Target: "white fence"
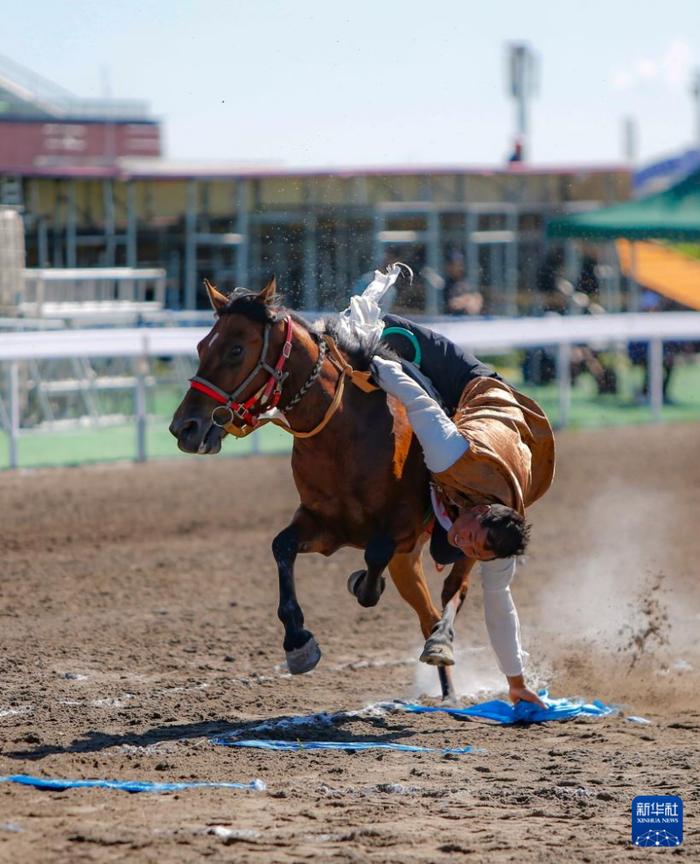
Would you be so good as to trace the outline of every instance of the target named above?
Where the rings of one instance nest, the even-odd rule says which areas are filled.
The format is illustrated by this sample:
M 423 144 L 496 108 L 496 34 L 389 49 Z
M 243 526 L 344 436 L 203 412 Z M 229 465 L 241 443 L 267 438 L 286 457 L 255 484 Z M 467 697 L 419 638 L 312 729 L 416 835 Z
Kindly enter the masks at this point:
M 568 423 L 571 400 L 570 353 L 573 345 L 584 344 L 596 347 L 640 341 L 649 342 L 650 405 L 652 416 L 658 420 L 662 409 L 663 345 L 665 341 L 700 340 L 700 312 L 670 312 L 657 314 L 637 314 L 480 320 L 435 319 L 421 322 L 477 354 L 504 352 L 517 348 L 557 346 L 560 426 Z M 10 445 L 10 467 L 17 467 L 17 446 L 20 426 L 18 362 L 28 360 L 92 357 L 124 357 L 141 358 L 195 355 L 197 342 L 209 332 L 207 327 L 154 327 L 147 328 L 76 330 L 6 333 L 0 334 L 0 361 L 6 364 L 8 402 L 7 421 Z M 138 459 L 145 459 L 145 374 L 136 377 Z
M 166 282 L 166 271 L 161 268 L 120 268 L 61 268 L 27 269 L 23 270 L 23 286 L 18 309 L 23 316 L 56 317 L 75 319 L 130 313 L 134 314 L 163 308 L 165 302 Z

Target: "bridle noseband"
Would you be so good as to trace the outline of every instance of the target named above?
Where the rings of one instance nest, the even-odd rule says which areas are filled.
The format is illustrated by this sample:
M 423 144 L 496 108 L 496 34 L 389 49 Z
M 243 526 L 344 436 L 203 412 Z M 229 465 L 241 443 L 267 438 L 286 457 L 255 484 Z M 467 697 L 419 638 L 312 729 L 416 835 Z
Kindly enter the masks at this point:
M 201 392 L 220 403 L 212 412 L 212 423 L 223 428 L 233 425 L 234 418 L 252 429 L 258 425 L 260 414 L 276 408 L 280 401 L 283 383 L 290 373 L 283 371 L 292 349 L 293 324 L 290 315 L 284 318 L 285 326 L 285 340 L 275 366 L 268 365 L 267 358 L 272 323 L 267 322 L 264 329 L 263 344 L 257 364 L 240 385 L 233 392 L 228 393 L 201 376 L 195 376 L 189 380 L 191 388 Z M 265 384 L 244 402 L 236 401 L 255 378 L 261 370 L 267 372 L 269 376 Z
M 268 322 L 265 327 L 261 354 L 255 367 L 245 379 L 232 393 L 228 393 L 199 375 L 190 379 L 190 386 L 220 403 L 212 412 L 212 422 L 236 437 L 245 437 L 253 432 L 260 424 L 274 423 L 297 438 L 310 438 L 322 431 L 331 420 L 338 408 L 343 396 L 345 379 L 349 378 L 356 387 L 367 393 L 378 390 L 377 386 L 370 381 L 370 373 L 356 371 L 341 354 L 332 337 L 326 333 L 317 337 L 311 333 L 318 344 L 318 356 L 305 383 L 283 408 L 275 411 L 280 401 L 283 383 L 290 373 L 284 371 L 285 364 L 291 353 L 293 329 L 292 317 L 287 315 L 284 319 L 286 330 L 284 343 L 276 364 L 272 368 L 266 361 L 272 324 Z M 290 427 L 285 414 L 298 404 L 316 381 L 326 360 L 330 361 L 339 373 L 334 395 L 321 421 L 312 429 L 306 432 L 295 430 Z M 243 391 L 254 379 L 261 369 L 269 373 L 268 380 L 257 392 L 244 402 L 235 401 Z M 233 419 L 239 420 L 242 425 L 237 427 Z

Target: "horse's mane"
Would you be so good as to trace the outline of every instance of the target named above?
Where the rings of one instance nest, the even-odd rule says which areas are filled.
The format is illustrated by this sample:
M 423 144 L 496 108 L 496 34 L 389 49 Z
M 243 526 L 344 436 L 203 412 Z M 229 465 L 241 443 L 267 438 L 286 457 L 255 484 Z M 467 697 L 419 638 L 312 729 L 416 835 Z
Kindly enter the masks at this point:
M 372 358 L 376 355 L 396 359 L 396 355 L 386 344 L 381 342 L 381 335 L 361 333 L 351 326 L 346 325 L 337 314 L 325 316 L 312 324 L 299 314 L 283 307 L 265 305 L 255 292 L 237 288 L 230 296 L 227 305 L 219 311 L 219 315 L 240 314 L 252 321 L 263 324 L 272 323 L 287 315 L 311 334 L 315 339 L 324 334 L 331 336 L 340 350 L 346 354 L 353 368 L 359 371 L 367 371 Z
M 381 341 L 381 333 L 366 334 L 341 320 L 341 315 L 327 315 L 313 325 L 319 333 L 330 335 L 334 340 L 340 350 L 346 353 L 353 368 L 359 371 L 368 371 L 371 360 L 376 355 L 396 360 L 396 355 L 387 344 Z

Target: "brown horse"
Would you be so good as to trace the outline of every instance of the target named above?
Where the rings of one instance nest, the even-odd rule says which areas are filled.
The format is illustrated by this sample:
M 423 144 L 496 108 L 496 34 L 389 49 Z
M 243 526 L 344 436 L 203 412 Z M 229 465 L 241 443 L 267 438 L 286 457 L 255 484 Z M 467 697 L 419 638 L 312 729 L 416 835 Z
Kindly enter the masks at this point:
M 466 593 L 471 562 L 466 559 L 453 566 L 444 584 L 442 618 L 432 601 L 422 568 L 421 551 L 427 539 L 430 509 L 428 475 L 419 446 L 400 403 L 382 391 L 365 392 L 346 378 L 352 370 L 366 370 L 373 353 L 391 353 L 375 340 L 348 337 L 331 318 L 316 329 L 297 316 L 275 306 L 275 280 L 258 294 L 238 289 L 229 298 L 205 282 L 217 319 L 212 331 L 198 344 L 199 368 L 169 427 L 181 450 L 192 453 L 217 453 L 226 434 L 242 435 L 255 428 L 263 411 L 295 436 L 291 464 L 301 503 L 288 526 L 275 537 L 271 547 L 279 570 L 279 616 L 285 628 L 284 645 L 289 670 L 295 674 L 311 671 L 322 656 L 314 636 L 306 628 L 295 590 L 294 561 L 299 552 L 318 552 L 328 557 L 343 545 L 363 549 L 366 569 L 352 574 L 347 585 L 363 607 L 376 605 L 385 587 L 383 572 L 387 568 L 400 594 L 417 613 L 426 644 L 421 660 L 438 666 L 443 698 L 455 698 L 448 666 L 453 663 L 453 621 Z

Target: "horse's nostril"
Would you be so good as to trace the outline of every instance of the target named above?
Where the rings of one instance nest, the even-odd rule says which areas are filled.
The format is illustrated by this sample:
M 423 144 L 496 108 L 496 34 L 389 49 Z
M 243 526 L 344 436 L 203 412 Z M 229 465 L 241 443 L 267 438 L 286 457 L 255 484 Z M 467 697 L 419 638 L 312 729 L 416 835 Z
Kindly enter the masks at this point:
M 170 431 L 176 438 L 180 438 L 184 436 L 191 436 L 199 433 L 201 425 L 201 421 L 196 418 L 180 421 L 173 420 L 170 426 Z
M 192 435 L 197 433 L 200 431 L 201 423 L 200 419 L 191 419 L 184 422 L 180 430 L 180 434 L 190 434 Z

